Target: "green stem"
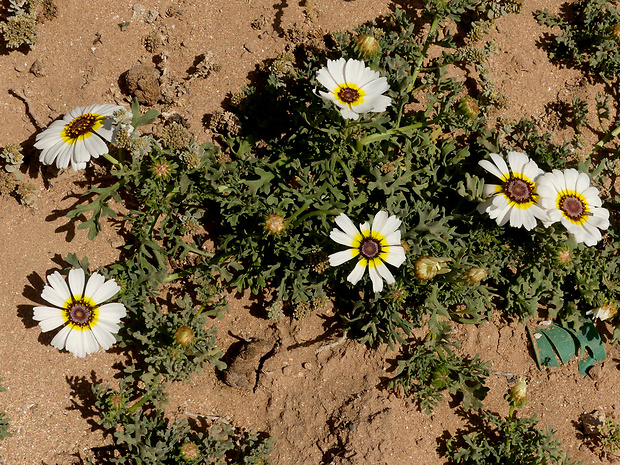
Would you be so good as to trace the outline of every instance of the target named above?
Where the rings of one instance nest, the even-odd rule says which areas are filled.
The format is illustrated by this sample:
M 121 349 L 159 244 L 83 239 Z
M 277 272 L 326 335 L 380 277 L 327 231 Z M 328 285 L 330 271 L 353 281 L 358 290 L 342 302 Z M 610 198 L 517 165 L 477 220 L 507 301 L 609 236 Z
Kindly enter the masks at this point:
M 149 393 L 148 395 L 144 396 L 137 402 L 127 410 L 130 414 L 134 412 L 143 405 L 152 397 L 154 393 Z
M 514 401 L 510 403 L 510 408 L 507 420 L 508 426 L 509 429 L 512 430 L 512 423 L 515 407 Z M 511 445 L 510 434 L 508 434 L 506 440 L 506 453 L 508 454 L 510 451 Z
M 358 151 L 360 151 L 358 147 L 361 146 L 362 147 L 369 143 L 387 139 L 394 135 L 408 131 L 414 129 L 418 129 L 432 123 L 433 122 L 425 122 L 423 123 L 417 123 L 402 127 L 393 128 L 386 131 L 382 133 L 373 134 L 366 137 L 358 141 L 357 145 Z
M 433 20 L 428 34 L 425 41 L 422 51 L 421 55 L 418 59 L 415 65 L 411 78 L 411 82 L 407 89 L 407 93 L 410 93 L 413 89 L 422 65 L 424 59 L 426 55 L 431 44 L 431 38 L 433 37 L 439 23 L 440 19 L 437 15 Z
M 597 143 L 590 152 L 589 157 L 593 155 L 595 151 L 599 150 L 601 148 L 613 138 L 619 135 L 620 133 L 620 126 L 619 124 L 612 132 L 608 133 L 600 140 Z

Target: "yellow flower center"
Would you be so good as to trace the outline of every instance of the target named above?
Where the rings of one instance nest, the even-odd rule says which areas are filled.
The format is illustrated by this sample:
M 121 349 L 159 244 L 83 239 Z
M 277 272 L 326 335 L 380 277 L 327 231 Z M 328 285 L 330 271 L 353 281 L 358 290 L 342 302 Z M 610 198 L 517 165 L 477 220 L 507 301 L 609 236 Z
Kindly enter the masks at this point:
M 361 264 L 364 268 L 367 265 L 374 268 L 375 267 L 385 260 L 389 252 L 389 246 L 385 237 L 377 232 L 367 229 L 355 235 L 352 245 L 352 253 L 354 257 L 359 255 Z
M 531 180 L 521 173 L 513 173 L 510 175 L 506 175 L 502 178 L 503 184 L 499 186 L 497 186 L 496 191 L 504 195 L 508 200 L 510 206 L 522 209 L 527 209 L 536 203 L 537 197 L 535 185 Z
M 348 105 L 350 107 L 356 106 L 360 104 L 364 101 L 365 92 L 355 84 L 346 83 L 338 86 L 334 93 L 335 98 L 341 103 Z
M 564 190 L 557 195 L 556 202 L 557 208 L 561 211 L 563 216 L 573 223 L 580 225 L 587 221 L 587 217 L 591 215 L 588 206 L 588 204 L 584 196 L 580 193 L 573 190 Z
M 61 134 L 62 139 L 68 144 L 73 144 L 80 140 L 90 137 L 94 132 L 102 126 L 105 119 L 105 117 L 101 115 L 93 113 L 87 113 L 77 117 L 65 126 L 62 131 Z
M 93 300 L 85 296 L 73 296 L 67 300 L 63 306 L 64 310 L 63 317 L 68 326 L 73 330 L 84 331 L 89 330 L 96 325 L 99 314 L 99 309 Z

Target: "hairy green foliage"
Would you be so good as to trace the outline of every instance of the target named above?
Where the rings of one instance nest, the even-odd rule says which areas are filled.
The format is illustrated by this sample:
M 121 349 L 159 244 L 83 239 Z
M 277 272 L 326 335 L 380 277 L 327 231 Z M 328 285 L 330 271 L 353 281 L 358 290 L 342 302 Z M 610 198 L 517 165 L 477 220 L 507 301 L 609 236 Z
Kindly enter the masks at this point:
M 9 431 L 10 423 L 9 425 L 10 418 L 8 418 L 5 412 L 0 412 L 0 440 L 9 437 L 14 436 Z M 1 384 L 0 387 L 0 392 L 6 391 L 6 387 L 5 389 Z
M 162 407 L 165 397 L 161 378 L 149 372 L 138 377 L 147 388 L 142 390 L 135 387 L 135 378 L 131 374 L 121 380 L 119 391 L 100 385 L 93 385 L 92 389 L 96 397 L 95 408 L 100 417 L 99 424 L 114 436 L 117 458 L 110 459 L 114 463 L 133 465 L 144 464 L 177 464 L 181 463 L 204 464 L 220 464 L 235 463 L 253 465 L 268 465 L 268 455 L 272 449 L 272 441 L 262 435 L 241 430 L 225 423 L 212 425 L 208 434 L 189 425 L 186 419 L 171 421 L 165 418 Z
M 461 403 L 465 410 L 474 409 L 480 409 L 488 388 L 484 386 L 485 380 L 489 373 L 488 369 L 489 363 L 481 361 L 477 355 L 469 361 L 459 358 L 453 350 L 459 345 L 450 341 L 449 332 L 451 328 L 448 324 L 439 325 L 437 333 L 430 332 L 423 342 L 414 347 L 408 346 L 406 351 L 398 361 L 398 370 L 394 378 L 389 381 L 388 386 L 392 391 L 402 387 L 406 395 L 412 395 L 426 413 L 431 413 L 433 409 L 442 399 L 445 391 L 453 395 L 459 394 L 462 396 Z
M 537 465 L 543 463 L 551 465 L 578 465 L 582 462 L 571 462 L 567 453 L 560 449 L 561 443 L 554 437 L 554 431 L 551 427 L 541 430 L 536 428 L 537 422 L 536 418 L 510 418 L 504 419 L 490 412 L 481 410 L 484 426 L 483 430 L 464 435 L 457 439 L 453 437 L 448 441 L 447 457 L 455 464 L 477 465 L 502 464 Z
M 551 59 L 559 60 L 572 65 L 586 66 L 589 73 L 599 76 L 605 80 L 615 79 L 620 71 L 620 10 L 611 2 L 607 0 L 581 0 L 569 4 L 564 16 L 555 16 L 549 13 L 547 9 L 535 11 L 535 16 L 539 23 L 551 27 L 558 26 L 562 31 L 548 44 L 548 53 Z

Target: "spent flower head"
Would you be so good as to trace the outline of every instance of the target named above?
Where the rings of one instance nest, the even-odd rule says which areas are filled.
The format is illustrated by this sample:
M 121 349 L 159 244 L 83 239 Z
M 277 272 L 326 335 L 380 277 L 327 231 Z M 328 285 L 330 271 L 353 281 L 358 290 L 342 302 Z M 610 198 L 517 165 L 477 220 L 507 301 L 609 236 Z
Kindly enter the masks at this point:
M 587 312 L 587 314 L 592 314 L 592 319 L 598 319 L 602 321 L 608 320 L 613 318 L 617 315 L 618 311 L 618 304 L 614 301 L 607 301 L 602 305 Z
M 358 119 L 360 114 L 371 112 L 384 112 L 391 103 L 391 98 L 382 94 L 390 88 L 386 77 L 382 77 L 379 73 L 368 68 L 363 61 L 341 58 L 337 60 L 328 60 L 327 66 L 320 69 L 317 74 L 317 79 L 329 92 L 319 91 L 318 95 L 325 99 L 333 102 L 340 110 L 342 117 L 346 119 Z
M 329 258 L 330 266 L 337 266 L 358 257 L 357 265 L 346 279 L 355 285 L 363 276 L 367 267 L 372 283 L 374 293 L 381 292 L 383 288 L 383 279 L 390 284 L 394 284 L 395 279 L 385 263 L 398 267 L 406 260 L 405 253 L 401 243 L 401 234 L 398 229 L 402 221 L 395 216 L 390 216 L 384 211 L 379 211 L 375 216 L 372 222 L 361 224 L 358 230 L 346 214 L 342 213 L 336 218 L 336 224 L 342 229 L 334 228 L 329 237 L 337 243 L 350 247 L 349 249 L 331 254 Z

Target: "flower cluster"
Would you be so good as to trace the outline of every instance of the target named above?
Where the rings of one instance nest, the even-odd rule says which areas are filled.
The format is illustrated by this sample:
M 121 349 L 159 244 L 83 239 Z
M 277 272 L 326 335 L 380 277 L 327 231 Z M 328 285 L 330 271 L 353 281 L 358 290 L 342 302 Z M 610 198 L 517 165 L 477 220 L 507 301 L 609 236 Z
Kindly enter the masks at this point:
M 589 176 L 574 169 L 556 170 L 546 174 L 525 154 L 518 152 L 507 152 L 508 163 L 499 155 L 494 153 L 490 154 L 492 161 L 482 160 L 478 163 L 487 171 L 500 179 L 501 184 L 484 184 L 484 194 L 491 197 L 477 207 L 480 212 L 485 212 L 501 226 L 509 222 L 511 227 L 523 227 L 528 230 L 535 228 L 539 219 L 547 227 L 559 221 L 577 241 L 591 247 L 603 238 L 600 231 L 609 228 L 609 211 L 603 208 L 598 189 L 590 185 Z

